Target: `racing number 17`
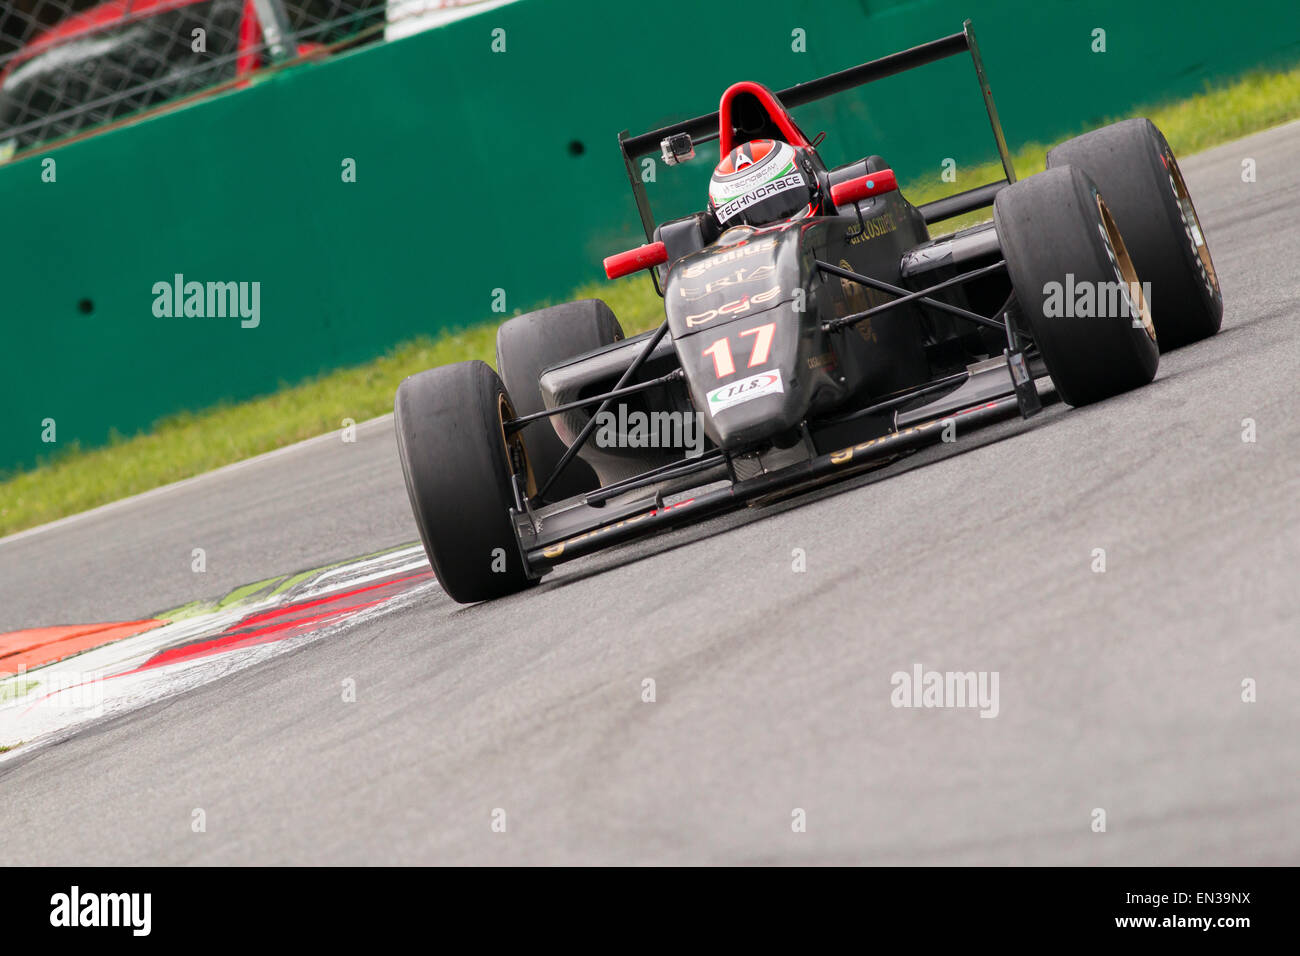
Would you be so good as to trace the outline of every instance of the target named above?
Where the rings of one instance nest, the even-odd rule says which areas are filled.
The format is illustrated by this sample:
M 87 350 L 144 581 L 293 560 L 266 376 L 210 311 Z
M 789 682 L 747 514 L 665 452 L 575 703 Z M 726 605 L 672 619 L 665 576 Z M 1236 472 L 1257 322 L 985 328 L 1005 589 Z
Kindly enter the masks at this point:
M 741 337 L 754 335 L 754 341 L 747 367 L 751 368 L 765 364 L 768 360 L 776 324 L 773 322 L 739 332 Z M 717 378 L 725 378 L 736 371 L 728 337 L 721 337 L 703 351 L 703 355 L 712 357 Z

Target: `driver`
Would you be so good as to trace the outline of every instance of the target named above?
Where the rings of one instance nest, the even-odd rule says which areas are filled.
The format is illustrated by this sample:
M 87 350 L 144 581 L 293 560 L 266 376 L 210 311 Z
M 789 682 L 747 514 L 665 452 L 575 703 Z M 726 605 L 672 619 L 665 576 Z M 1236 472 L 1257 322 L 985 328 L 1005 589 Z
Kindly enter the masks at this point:
M 816 214 L 822 205 L 817 181 L 801 161 L 800 150 L 787 143 L 771 139 L 755 139 L 736 147 L 715 167 L 709 186 L 709 210 L 723 230 L 741 224 L 760 226 Z

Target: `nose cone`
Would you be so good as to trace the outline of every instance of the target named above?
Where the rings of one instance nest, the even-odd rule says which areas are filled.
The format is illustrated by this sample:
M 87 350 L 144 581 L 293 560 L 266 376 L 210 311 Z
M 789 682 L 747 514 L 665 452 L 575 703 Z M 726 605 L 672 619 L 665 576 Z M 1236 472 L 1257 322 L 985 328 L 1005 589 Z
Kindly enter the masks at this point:
M 750 375 L 743 376 L 708 391 L 705 397 L 705 430 L 719 446 L 730 451 L 735 451 L 787 430 L 802 421 L 803 413 L 798 394 L 798 381 L 792 381 L 790 371 L 777 367 Z
M 665 305 L 675 345 L 695 408 L 703 414 L 706 435 L 720 446 L 732 452 L 795 426 L 805 417 L 807 400 L 801 357 L 820 330 L 813 316 L 802 264 L 803 227 L 793 225 L 770 229 L 730 229 L 716 245 L 675 262 L 665 288 Z

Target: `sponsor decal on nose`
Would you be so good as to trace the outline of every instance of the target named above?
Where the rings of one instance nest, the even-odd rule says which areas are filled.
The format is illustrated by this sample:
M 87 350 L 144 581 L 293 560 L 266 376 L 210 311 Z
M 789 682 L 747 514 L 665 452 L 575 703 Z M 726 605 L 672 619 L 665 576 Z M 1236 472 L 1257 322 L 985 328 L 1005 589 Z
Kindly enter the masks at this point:
M 721 411 L 766 395 L 783 392 L 783 385 L 779 369 L 756 374 L 714 389 L 707 393 L 707 403 L 710 413 L 715 416 Z

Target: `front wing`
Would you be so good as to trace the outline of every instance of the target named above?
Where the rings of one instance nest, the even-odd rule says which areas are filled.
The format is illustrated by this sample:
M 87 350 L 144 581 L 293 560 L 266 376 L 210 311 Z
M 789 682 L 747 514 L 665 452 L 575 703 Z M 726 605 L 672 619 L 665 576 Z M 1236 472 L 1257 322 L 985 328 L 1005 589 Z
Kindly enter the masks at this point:
M 561 563 L 594 553 L 607 547 L 712 516 L 775 495 L 789 493 L 886 463 L 896 456 L 938 442 L 950 422 L 959 424 L 964 431 L 1020 414 L 1019 398 L 1008 388 L 1006 394 L 984 400 L 859 443 L 821 454 L 774 472 L 732 482 L 725 488 L 703 488 L 698 495 L 666 503 L 658 490 L 616 506 L 593 496 L 569 506 L 564 513 L 564 520 L 558 522 L 538 521 L 533 514 L 515 508 L 512 513 L 521 551 L 530 574 L 538 577 Z

